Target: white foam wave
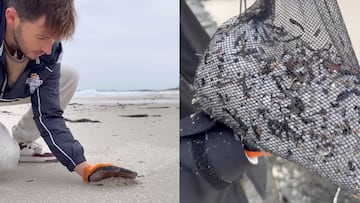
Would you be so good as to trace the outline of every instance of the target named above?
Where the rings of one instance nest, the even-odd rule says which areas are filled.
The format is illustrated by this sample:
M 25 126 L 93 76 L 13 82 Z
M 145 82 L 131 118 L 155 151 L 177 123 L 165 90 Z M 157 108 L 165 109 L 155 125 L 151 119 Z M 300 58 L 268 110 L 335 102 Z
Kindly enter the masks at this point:
M 108 90 L 104 91 L 102 90 L 90 89 L 87 89 L 83 90 L 79 90 L 75 92 L 75 96 L 137 96 L 156 95 L 175 95 L 179 94 L 179 91 L 177 90 L 165 90 L 145 91 L 140 91 L 142 90 L 136 91 L 126 91 Z

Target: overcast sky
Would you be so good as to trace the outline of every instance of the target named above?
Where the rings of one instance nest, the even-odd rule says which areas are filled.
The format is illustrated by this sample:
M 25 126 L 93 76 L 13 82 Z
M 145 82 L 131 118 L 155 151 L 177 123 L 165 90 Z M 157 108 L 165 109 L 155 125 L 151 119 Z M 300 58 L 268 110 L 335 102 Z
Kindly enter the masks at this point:
M 77 89 L 120 90 L 149 89 L 162 89 L 178 87 L 179 79 L 179 2 L 175 0 L 104 0 L 100 1 L 92 0 L 76 0 L 75 4 L 78 14 L 78 20 L 76 33 L 73 40 L 64 43 L 64 48 L 63 63 L 73 65 L 80 73 L 80 83 Z

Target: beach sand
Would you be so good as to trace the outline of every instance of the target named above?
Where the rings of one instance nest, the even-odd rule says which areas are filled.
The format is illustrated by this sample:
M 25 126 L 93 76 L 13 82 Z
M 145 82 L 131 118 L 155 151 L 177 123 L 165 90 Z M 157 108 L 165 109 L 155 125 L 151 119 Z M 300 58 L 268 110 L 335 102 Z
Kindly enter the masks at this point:
M 168 95 L 157 94 L 144 96 L 115 96 L 111 97 L 97 96 L 82 96 L 74 98 L 64 113 L 65 118 L 76 122 L 66 121 L 76 139 L 78 139 L 85 149 L 85 155 L 90 163 L 109 162 L 138 172 L 138 177 L 135 182 L 122 183 L 118 180 L 107 181 L 101 185 L 84 183 L 76 173 L 71 173 L 59 163 L 22 163 L 13 171 L 0 177 L 0 202 L 179 202 L 179 150 L 178 146 L 179 112 L 178 94 Z M 0 107 L 1 121 L 10 129 L 20 119 L 22 114 L 28 109 L 29 104 L 21 105 Z

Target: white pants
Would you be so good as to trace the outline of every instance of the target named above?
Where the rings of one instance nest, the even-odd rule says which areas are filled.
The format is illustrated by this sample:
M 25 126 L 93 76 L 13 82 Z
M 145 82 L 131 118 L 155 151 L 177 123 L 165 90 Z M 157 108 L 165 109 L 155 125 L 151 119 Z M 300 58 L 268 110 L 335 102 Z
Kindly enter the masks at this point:
M 62 110 L 65 110 L 75 92 L 79 80 L 79 76 L 77 71 L 73 67 L 66 65 L 61 65 L 60 85 L 59 89 L 60 99 L 60 103 Z M 12 130 L 12 134 L 15 139 L 18 143 L 23 142 L 32 142 L 40 137 L 40 133 L 33 119 L 33 112 L 31 108 L 23 115 L 21 119 L 16 126 L 14 126 Z M 0 106 L 10 105 L 25 104 L 31 102 L 30 97 L 14 102 L 0 102 Z

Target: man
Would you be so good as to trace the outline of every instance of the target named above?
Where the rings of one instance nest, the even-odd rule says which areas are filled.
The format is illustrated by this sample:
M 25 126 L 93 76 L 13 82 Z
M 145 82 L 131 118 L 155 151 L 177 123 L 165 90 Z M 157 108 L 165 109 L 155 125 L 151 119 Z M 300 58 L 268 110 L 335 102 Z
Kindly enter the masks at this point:
M 75 70 L 59 65 L 62 52 L 61 40 L 69 39 L 75 31 L 75 12 L 73 0 L 1 0 L 1 15 L 0 34 L 2 39 L 0 47 L 0 101 L 15 104 L 22 103 L 31 100 L 31 108 L 13 129 L 13 136 L 19 144 L 21 152 L 20 161 L 36 162 L 49 161 L 57 159 L 70 171 L 76 171 L 87 182 L 99 181 L 106 178 L 121 176 L 127 178 L 135 178 L 137 173 L 109 164 L 101 164 L 91 165 L 85 160 L 83 148 L 79 142 L 74 139 L 62 116 L 63 110 L 69 102 L 77 86 L 78 76 Z M 44 139 L 52 153 L 43 153 L 42 147 L 34 142 L 40 135 Z

